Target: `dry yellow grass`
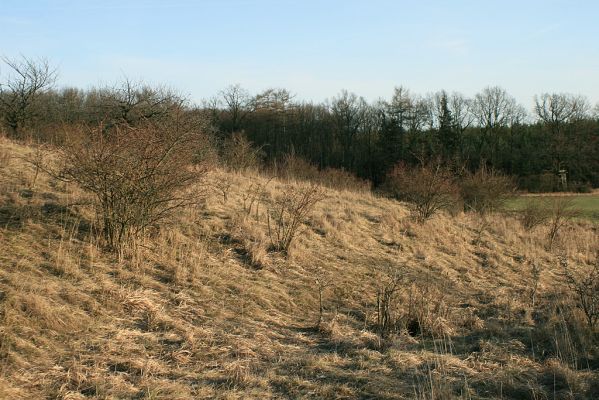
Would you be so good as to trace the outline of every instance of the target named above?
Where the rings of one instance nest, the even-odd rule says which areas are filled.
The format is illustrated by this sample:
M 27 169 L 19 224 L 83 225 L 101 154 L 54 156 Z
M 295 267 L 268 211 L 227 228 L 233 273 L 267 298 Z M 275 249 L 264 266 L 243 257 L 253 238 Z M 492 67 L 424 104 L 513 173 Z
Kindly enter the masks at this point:
M 204 208 L 186 209 L 120 260 L 101 251 L 89 231 L 93 213 L 85 203 L 85 195 L 77 189 L 36 173 L 22 158 L 34 149 L 0 138 L 0 242 L 0 399 L 46 399 L 339 398 L 423 399 L 470 398 L 593 398 L 597 393 L 597 343 L 574 330 L 562 309 L 569 299 L 554 298 L 563 288 L 556 254 L 565 254 L 573 265 L 593 263 L 599 246 L 597 226 L 577 221 L 564 231 L 552 252 L 547 252 L 544 228 L 525 233 L 516 219 L 496 214 L 483 223 L 477 215 L 438 216 L 423 225 L 411 222 L 408 211 L 402 204 L 366 193 L 325 189 L 326 198 L 317 204 L 287 256 L 270 252 L 264 201 L 303 183 L 272 180 L 255 174 L 233 174 L 215 170 L 209 177 L 214 182 L 229 181 L 230 185 L 216 185 Z M 403 329 L 382 340 L 376 333 L 376 293 L 389 270 L 401 267 L 406 279 L 393 310 Z M 417 309 L 423 335 L 407 333 L 411 307 Z M 534 277 L 532 265 L 541 266 L 536 307 L 531 306 Z M 320 285 L 325 315 L 317 329 Z M 261 199 L 248 207 L 253 192 Z

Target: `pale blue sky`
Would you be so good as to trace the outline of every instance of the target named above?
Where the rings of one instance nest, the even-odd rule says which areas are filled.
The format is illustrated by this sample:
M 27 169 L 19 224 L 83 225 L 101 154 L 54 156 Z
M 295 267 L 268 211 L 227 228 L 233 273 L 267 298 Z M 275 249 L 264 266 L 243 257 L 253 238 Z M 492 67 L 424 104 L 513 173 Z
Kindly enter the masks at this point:
M 210 97 L 227 85 L 237 83 L 255 93 L 270 87 L 285 87 L 302 99 L 323 100 L 346 88 L 370 99 L 390 96 L 394 86 L 403 85 L 421 94 L 442 89 L 472 95 L 487 85 L 501 85 L 530 109 L 532 96 L 542 92 L 566 92 L 587 95 L 594 105 L 599 99 L 599 1 L 554 0 L 484 1 L 451 0 L 443 1 L 375 1 L 211 0 L 63 1 L 0 0 L 0 54 L 11 57 L 19 55 L 47 57 L 60 71 L 60 83 L 82 87 L 115 82 L 124 76 L 152 83 L 165 83 L 197 100 Z

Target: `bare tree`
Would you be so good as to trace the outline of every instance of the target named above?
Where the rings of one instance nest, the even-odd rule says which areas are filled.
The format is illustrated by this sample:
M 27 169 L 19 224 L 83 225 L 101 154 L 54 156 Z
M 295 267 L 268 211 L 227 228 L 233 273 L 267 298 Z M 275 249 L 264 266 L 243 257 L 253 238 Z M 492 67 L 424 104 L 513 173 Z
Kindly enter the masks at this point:
M 47 60 L 43 59 L 36 60 L 25 57 L 18 59 L 12 59 L 2 56 L 1 61 L 7 66 L 9 71 L 4 81 L 0 83 L 0 110 L 3 114 L 4 122 L 9 130 L 9 134 L 17 138 L 20 134 L 19 130 L 27 119 L 31 116 L 31 109 L 38 96 L 52 87 L 56 80 L 57 76 L 56 70 L 51 66 Z
M 450 110 L 454 120 L 454 124 L 460 131 L 462 133 L 469 127 L 473 124 L 474 120 L 474 116 L 472 113 L 472 100 L 467 98 L 462 94 L 457 92 L 453 92 L 448 98 L 448 106 Z
M 355 93 L 350 93 L 344 90 L 340 93 L 338 97 L 334 98 L 331 103 L 331 110 L 335 124 L 335 129 L 342 146 L 341 164 L 346 168 L 351 169 L 354 163 L 353 154 L 356 152 L 352 151 L 355 144 L 355 139 L 363 122 L 367 108 L 367 104 L 363 97 L 358 97 Z
M 385 104 L 387 111 L 393 118 L 400 129 L 407 129 L 410 116 L 410 112 L 413 107 L 413 99 L 408 89 L 407 89 L 402 86 L 395 88 L 391 102 Z
M 588 101 L 585 97 L 561 93 L 559 94 L 550 94 L 546 93 L 539 96 L 535 96 L 535 111 L 539 119 L 545 123 L 550 124 L 552 128 L 552 132 L 556 134 L 560 132 L 563 124 L 586 117 L 590 111 L 590 105 Z
M 230 132 L 235 132 L 241 129 L 242 123 L 252 109 L 252 99 L 248 91 L 244 89 L 238 84 L 227 87 L 219 92 L 220 99 L 224 104 L 230 120 L 230 126 L 229 128 Z
M 590 103 L 585 97 L 566 94 L 550 94 L 546 93 L 539 96 L 535 96 L 535 112 L 540 121 L 546 126 L 552 137 L 552 154 L 555 164 L 554 168 L 557 170 L 561 168 L 561 164 L 564 159 L 564 153 L 569 146 L 567 134 L 567 130 L 568 126 L 586 118 L 590 115 L 591 109 Z
M 279 88 L 270 88 L 255 96 L 253 100 L 255 111 L 264 117 L 265 125 L 269 138 L 269 146 L 267 149 L 271 155 L 277 156 L 282 149 L 282 145 L 287 135 L 288 123 L 289 114 L 296 108 L 292 101 L 294 97 L 292 93 L 285 89 Z
M 497 87 L 487 87 L 477 94 L 472 103 L 472 112 L 481 130 L 481 136 L 479 144 L 479 154 L 485 146 L 489 146 L 491 162 L 495 165 L 495 157 L 497 156 L 499 143 L 499 137 L 502 130 L 514 123 L 514 116 L 524 112 L 523 108 L 516 102 L 515 98 L 509 95 L 503 88 Z
M 108 122 L 107 129 L 115 125 L 124 124 L 132 126 L 152 120 L 157 120 L 178 112 L 185 103 L 185 99 L 174 91 L 165 87 L 154 87 L 125 78 L 123 82 L 112 87 L 100 88 L 95 91 L 95 95 L 90 98 L 91 105 L 96 111 L 98 120 Z
M 508 94 L 505 90 L 499 87 L 487 87 L 475 96 L 473 104 L 473 111 L 479 125 L 483 128 L 492 129 L 509 125 L 511 115 L 516 107 L 516 100 Z

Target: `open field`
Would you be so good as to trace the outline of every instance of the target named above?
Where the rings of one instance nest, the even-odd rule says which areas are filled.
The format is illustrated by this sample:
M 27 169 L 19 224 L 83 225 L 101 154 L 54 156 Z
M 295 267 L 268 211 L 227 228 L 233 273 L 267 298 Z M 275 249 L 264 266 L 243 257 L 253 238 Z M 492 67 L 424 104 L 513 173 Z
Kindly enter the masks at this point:
M 549 207 L 552 201 L 564 198 L 568 198 L 571 202 L 571 207 L 579 212 L 579 218 L 584 218 L 595 221 L 599 221 L 599 194 L 596 190 L 594 193 L 586 194 L 574 194 L 554 195 L 550 194 L 534 195 L 527 195 L 518 197 L 507 202 L 507 210 L 517 211 L 522 210 L 529 202 L 533 201 L 539 204 L 540 207 Z
M 370 193 L 324 189 L 324 197 L 302 222 L 301 234 L 293 244 L 288 257 L 270 250 L 269 225 L 265 214 L 266 200 L 306 186 L 305 182 L 275 180 L 255 173 L 231 173 L 216 169 L 208 175 L 209 190 L 204 207 L 187 207 L 120 258 L 101 249 L 93 235 L 93 214 L 85 194 L 73 184 L 55 181 L 21 160 L 34 149 L 0 137 L 0 399 L 423 399 L 599 399 L 599 350 L 596 330 L 588 329 L 563 278 L 564 264 L 580 272 L 596 263 L 599 238 L 593 224 L 579 219 L 568 224 L 549 251 L 545 225 L 526 232 L 515 218 L 503 215 L 441 214 L 421 226 L 412 220 L 405 205 Z M 387 305 L 392 330 L 380 335 L 381 300 L 398 277 L 399 281 Z M 264 202 L 252 209 L 248 196 L 259 191 Z M 43 159 L 52 163 L 53 153 L 46 152 Z

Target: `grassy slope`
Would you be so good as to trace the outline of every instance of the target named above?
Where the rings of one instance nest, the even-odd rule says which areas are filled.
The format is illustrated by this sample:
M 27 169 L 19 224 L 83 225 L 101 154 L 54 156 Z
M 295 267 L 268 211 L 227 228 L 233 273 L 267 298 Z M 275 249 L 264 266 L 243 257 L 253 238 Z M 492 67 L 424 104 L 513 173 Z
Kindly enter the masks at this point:
M 91 211 L 81 204 L 85 197 L 75 188 L 38 176 L 18 158 L 32 150 L 5 140 L 0 142 L 5 161 L 0 166 L 0 398 L 96 399 L 283 398 L 545 398 L 593 397 L 591 383 L 599 378 L 597 371 L 579 368 L 584 358 L 588 367 L 597 362 L 596 350 L 558 315 L 548 295 L 561 287 L 556 255 L 545 250 L 543 230 L 525 233 L 514 219 L 492 216 L 488 226 L 473 216 L 438 216 L 422 227 L 411 222 L 403 205 L 367 194 L 327 190 L 327 198 L 319 203 L 287 260 L 268 251 L 267 225 L 261 208 L 257 218 L 244 216 L 243 199 L 258 185 L 268 182 L 260 176 L 213 173 L 210 179 L 233 181 L 226 204 L 218 192 L 210 192 L 205 209 L 186 210 L 142 245 L 136 253 L 121 261 L 101 252 L 88 234 Z M 406 281 L 400 288 L 397 313 L 405 316 L 410 300 L 421 310 L 427 309 L 427 334 L 413 337 L 404 332 L 383 341 L 374 333 L 377 288 L 389 267 L 403 269 Z M 595 226 L 577 221 L 563 236 L 559 252 L 567 254 L 571 266 L 592 263 L 599 244 Z M 530 307 L 533 262 L 543 267 L 536 309 Z M 318 317 L 318 280 L 323 283 L 324 322 L 318 330 L 313 328 Z M 271 181 L 266 190 L 273 196 L 299 184 Z M 484 225 L 480 242 L 474 241 Z

